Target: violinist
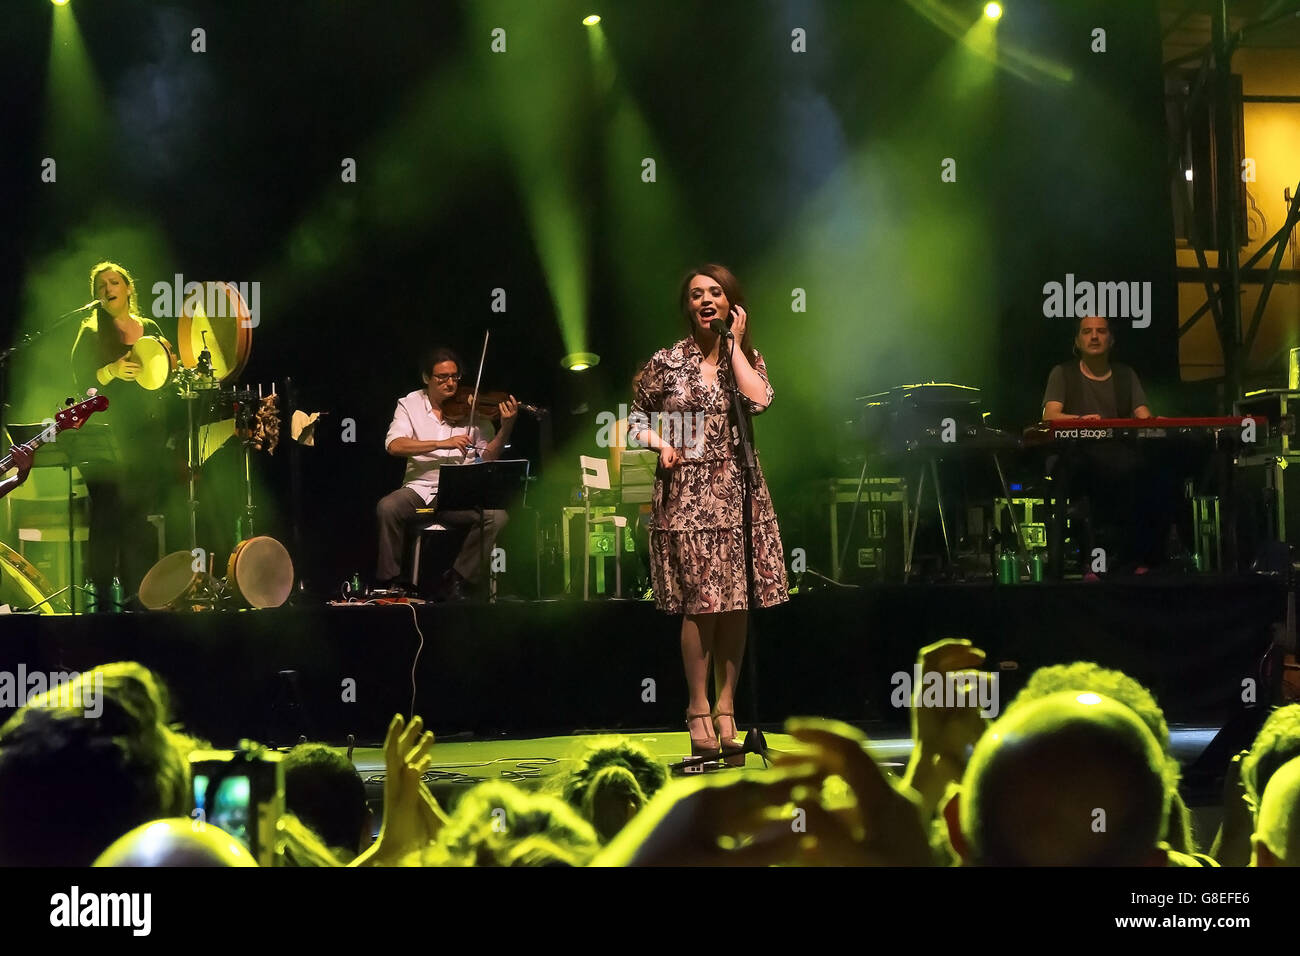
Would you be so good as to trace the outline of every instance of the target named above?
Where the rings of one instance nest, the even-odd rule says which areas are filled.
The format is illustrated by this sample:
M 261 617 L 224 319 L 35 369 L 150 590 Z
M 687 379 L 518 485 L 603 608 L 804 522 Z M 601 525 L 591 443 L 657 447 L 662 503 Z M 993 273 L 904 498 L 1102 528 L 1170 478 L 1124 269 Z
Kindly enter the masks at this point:
M 385 440 L 385 450 L 391 455 L 407 459 L 403 486 L 381 499 L 376 508 L 379 527 L 376 580 L 383 587 L 405 589 L 410 585 L 401 578 L 408 528 L 435 522 L 467 532 L 454 565 L 443 577 L 435 595 L 444 600 L 461 600 L 480 577 L 484 552 L 490 552 L 507 519 L 505 510 L 484 511 L 482 524 L 477 510 L 449 511 L 440 509 L 433 516 L 416 514 L 419 508 L 436 508 L 439 471 L 443 463 L 499 459 L 515 425 L 519 405 L 511 395 L 499 405 L 501 428 L 495 432 L 491 423 L 479 416 L 471 428 L 467 416 L 459 420 L 451 414 L 465 366 L 451 349 L 435 348 L 426 353 L 420 367 L 426 388 L 412 392 L 399 400 Z

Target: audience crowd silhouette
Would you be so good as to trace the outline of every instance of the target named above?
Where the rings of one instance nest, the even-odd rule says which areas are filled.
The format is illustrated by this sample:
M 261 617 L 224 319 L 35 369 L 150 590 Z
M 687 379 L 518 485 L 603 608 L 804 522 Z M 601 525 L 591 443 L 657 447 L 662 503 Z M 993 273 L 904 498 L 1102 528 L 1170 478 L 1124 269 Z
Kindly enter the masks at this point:
M 1040 668 L 995 720 L 961 700 L 927 706 L 914 687 L 911 757 L 899 774 L 874 759 L 861 731 L 835 720 L 794 718 L 785 726 L 795 745 L 770 755 L 772 766 L 671 780 L 664 765 L 635 740 L 598 737 L 538 791 L 494 779 L 475 786 L 444 810 L 426 782 L 434 739 L 419 717 L 393 717 L 384 744 L 383 805 L 377 834 L 361 776 L 348 758 L 326 744 L 304 743 L 283 754 L 284 809 L 274 827 L 274 862 L 295 866 L 559 866 L 870 865 L 903 866 L 1300 866 L 1300 705 L 1281 706 L 1269 715 L 1250 749 L 1233 757 L 1224 777 L 1222 825 L 1206 847 L 1194 831 L 1164 715 L 1151 692 L 1124 673 L 1082 662 Z M 137 663 L 105 664 L 29 701 L 0 728 L 0 866 L 256 866 L 259 860 L 243 843 L 194 810 L 190 757 L 207 744 L 174 728 L 167 691 L 159 677 Z M 965 640 L 943 640 L 919 651 L 918 672 L 976 676 L 985 656 Z M 102 706 L 90 717 L 77 693 L 93 683 Z

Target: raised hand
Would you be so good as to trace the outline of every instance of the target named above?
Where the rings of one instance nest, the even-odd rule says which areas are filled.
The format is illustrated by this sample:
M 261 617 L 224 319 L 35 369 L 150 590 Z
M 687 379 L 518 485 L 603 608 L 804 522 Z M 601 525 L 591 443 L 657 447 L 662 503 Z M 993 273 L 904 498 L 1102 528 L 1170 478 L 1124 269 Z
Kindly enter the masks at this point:
M 665 788 L 622 830 L 590 865 L 599 866 L 759 866 L 799 862 L 808 833 L 792 825 L 792 813 L 787 809 L 794 793 L 806 788 L 817 789 L 821 778 L 805 766 L 776 771 L 718 776 L 699 781 L 679 781 Z
M 432 762 L 428 752 L 434 741 L 434 734 L 423 731 L 422 719 L 416 715 L 407 724 L 401 715 L 395 715 L 390 723 L 384 744 L 385 768 L 383 819 L 378 839 L 350 865 L 356 866 L 375 865 L 394 865 L 409 853 L 423 849 L 436 837 L 441 825 L 441 813 L 420 779 Z
M 787 731 L 811 749 L 777 758 L 778 765 L 812 763 L 823 776 L 837 776 L 847 784 L 852 801 L 843 814 L 833 815 L 819 807 L 810 807 L 808 834 L 816 839 L 816 846 L 806 846 L 801 862 L 835 865 L 926 866 L 935 865 L 919 798 L 909 787 L 895 783 L 865 750 L 866 736 L 849 725 L 833 720 L 804 718 L 787 721 Z
M 927 816 L 934 813 L 949 784 L 958 783 L 964 771 L 968 749 L 974 746 L 984 732 L 987 722 L 981 714 L 977 691 L 978 681 L 988 677 L 979 673 L 985 662 L 985 653 L 964 639 L 943 639 L 919 650 L 917 667 L 921 678 L 913 688 L 911 712 L 913 751 L 904 780 L 921 798 Z M 947 687 L 949 674 L 961 674 L 969 679 L 969 689 L 963 696 L 965 705 L 958 705 L 945 699 L 937 705 L 923 705 L 923 692 L 926 675 L 938 674 Z

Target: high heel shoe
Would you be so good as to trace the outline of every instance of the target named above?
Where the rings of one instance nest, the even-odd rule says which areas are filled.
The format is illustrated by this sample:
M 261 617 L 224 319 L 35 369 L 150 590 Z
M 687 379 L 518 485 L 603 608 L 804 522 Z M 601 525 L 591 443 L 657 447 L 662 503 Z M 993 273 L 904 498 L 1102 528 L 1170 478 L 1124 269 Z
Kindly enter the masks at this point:
M 736 735 L 736 727 L 734 719 L 734 713 L 717 711 L 711 715 L 713 728 L 717 735 L 721 752 L 725 759 L 726 765 L 732 767 L 743 767 L 745 763 L 744 743 Z M 729 733 L 724 729 L 724 725 L 729 727 Z
M 691 723 L 696 720 L 702 720 L 706 722 L 706 726 L 712 731 L 711 715 L 707 713 L 697 714 L 692 714 L 688 711 L 686 715 L 686 724 L 691 743 L 691 752 L 693 757 L 717 758 L 719 751 L 719 742 L 716 736 L 697 738 L 691 733 Z

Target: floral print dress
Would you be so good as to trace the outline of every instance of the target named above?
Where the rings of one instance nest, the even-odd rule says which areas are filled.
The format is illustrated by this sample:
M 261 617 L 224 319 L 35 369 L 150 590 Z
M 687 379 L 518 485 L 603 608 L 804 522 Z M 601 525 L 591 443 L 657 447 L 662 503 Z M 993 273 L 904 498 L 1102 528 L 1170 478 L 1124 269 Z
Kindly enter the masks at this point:
M 713 385 L 707 384 L 701 374 L 703 355 L 693 337 L 688 337 L 656 353 L 637 376 L 632 412 L 644 416 L 683 457 L 672 470 L 659 469 L 653 489 L 653 519 L 650 532 L 650 563 L 657 609 L 670 614 L 705 614 L 744 609 L 749 606 L 744 560 L 743 497 L 743 470 L 731 437 L 729 375 L 720 370 Z M 777 520 L 760 466 L 752 495 L 752 541 L 755 606 L 767 607 L 788 601 L 783 550 Z M 762 357 L 751 363 L 766 386 L 766 404 L 760 407 L 742 393 L 741 397 L 755 415 L 771 403 L 773 393 Z

